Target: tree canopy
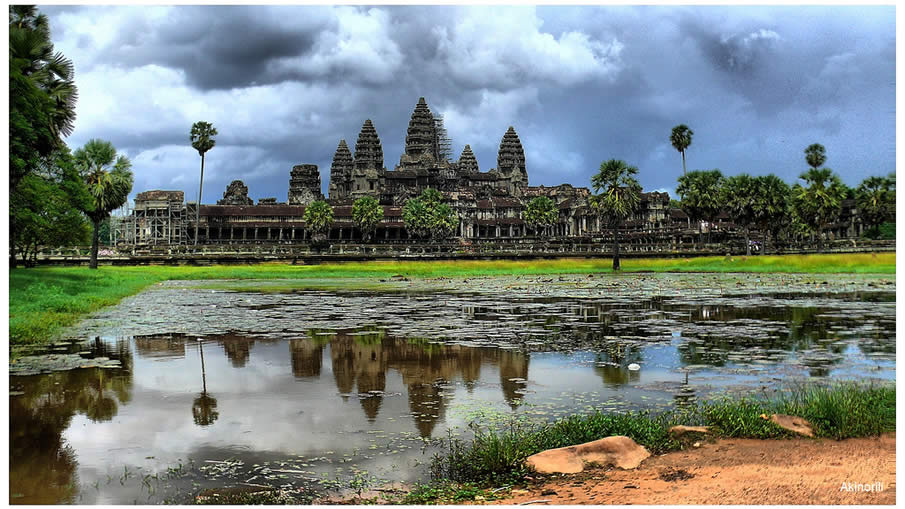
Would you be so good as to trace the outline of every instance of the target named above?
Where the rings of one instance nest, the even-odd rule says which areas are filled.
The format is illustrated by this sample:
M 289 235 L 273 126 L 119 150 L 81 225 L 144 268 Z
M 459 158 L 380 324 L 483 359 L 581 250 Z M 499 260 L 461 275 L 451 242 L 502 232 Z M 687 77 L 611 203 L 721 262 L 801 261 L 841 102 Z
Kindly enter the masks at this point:
M 719 168 L 712 170 L 699 170 L 693 171 L 679 178 L 676 191 L 682 198 L 681 203 L 684 211 L 695 221 L 705 220 L 712 222 L 722 207 L 721 198 L 722 200 L 721 188 L 725 180 Z
M 548 227 L 556 224 L 559 215 L 555 203 L 549 198 L 545 196 L 539 196 L 532 199 L 527 205 L 523 214 L 524 220 L 528 226 L 534 229 Z
M 384 211 L 375 198 L 371 196 L 365 196 L 353 202 L 352 217 L 354 222 L 362 232 L 367 242 L 370 238 L 377 226 L 383 219 L 384 215 Z
M 869 177 L 862 181 L 856 191 L 856 203 L 863 222 L 870 228 L 877 228 L 885 221 L 894 221 L 895 215 L 895 174 L 891 173 L 885 177 L 875 176 Z
M 841 209 L 841 203 L 845 196 L 845 187 L 839 177 L 828 168 L 812 168 L 798 176 L 804 181 L 805 185 L 795 184 L 792 190 L 793 207 L 798 218 L 813 232 L 819 236 L 827 225 L 838 217 Z
M 614 240 L 613 270 L 620 270 L 619 252 L 618 229 L 622 222 L 637 210 L 640 204 L 641 194 L 641 187 L 637 180 L 638 169 L 621 160 L 612 159 L 601 163 L 597 174 L 593 175 L 591 180 L 594 191 L 600 193 L 592 197 L 591 205 L 601 217 L 605 218 L 612 228 Z
M 826 160 L 826 152 L 823 145 L 815 143 L 808 146 L 804 151 L 807 164 L 815 170 L 824 164 Z
M 306 207 L 303 218 L 306 229 L 314 235 L 322 235 L 327 233 L 332 225 L 334 220 L 334 213 L 332 207 L 325 201 L 319 200 L 312 203 Z
M 679 124 L 672 129 L 670 137 L 670 142 L 675 149 L 682 154 L 683 168 L 683 175 L 687 173 L 686 168 L 685 155 L 686 149 L 690 146 L 694 132 L 686 124 Z
M 118 156 L 113 144 L 108 141 L 92 139 L 74 153 L 75 167 L 84 181 L 90 197 L 83 210 L 92 221 L 94 228 L 91 253 L 91 268 L 97 268 L 98 237 L 100 224 L 114 210 L 125 204 L 132 189 L 133 177 L 131 170 L 131 163 L 125 155 Z
M 446 204 L 442 202 L 442 194 L 435 189 L 427 188 L 418 197 L 409 199 L 403 207 L 402 213 L 405 226 L 410 235 L 422 238 L 444 239 L 454 233 L 458 225 L 458 218 L 454 211 Z

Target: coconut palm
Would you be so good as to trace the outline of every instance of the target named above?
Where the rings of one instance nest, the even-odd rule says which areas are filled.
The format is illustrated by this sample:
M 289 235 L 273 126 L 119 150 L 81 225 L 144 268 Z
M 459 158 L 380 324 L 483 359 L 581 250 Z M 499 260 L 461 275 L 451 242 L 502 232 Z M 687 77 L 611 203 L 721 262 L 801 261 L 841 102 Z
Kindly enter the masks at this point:
M 783 180 L 773 174 L 755 177 L 756 198 L 754 203 L 755 221 L 764 236 L 764 254 L 768 252 L 769 239 L 771 235 L 775 237 L 782 227 L 789 222 L 789 210 L 790 188 Z
M 826 226 L 837 218 L 841 209 L 841 203 L 845 196 L 845 187 L 839 177 L 828 168 L 812 168 L 798 177 L 804 181 L 806 185 L 796 184 L 792 190 L 792 201 L 796 214 L 802 222 L 808 226 L 811 232 L 817 234 L 818 251 L 822 250 L 821 237 Z
M 92 139 L 74 153 L 75 167 L 86 183 L 90 196 L 84 211 L 93 224 L 90 268 L 96 269 L 99 239 L 99 231 L 101 222 L 108 217 L 112 211 L 120 207 L 125 203 L 132 188 L 133 176 L 129 159 L 122 155 L 118 156 L 115 148 L 110 142 L 97 139 Z
M 693 171 L 679 178 L 676 191 L 682 198 L 681 204 L 683 209 L 690 218 L 698 222 L 699 226 L 699 234 L 703 235 L 701 220 L 705 219 L 712 224 L 716 216 L 722 207 L 720 190 L 725 180 L 718 169 L 708 171 L 700 170 Z
M 201 158 L 201 170 L 198 201 L 196 207 L 196 214 L 194 243 L 197 247 L 200 221 L 200 211 L 202 196 L 205 153 L 214 147 L 217 141 L 211 137 L 219 134 L 210 122 L 198 121 L 191 127 L 190 140 L 192 145 L 198 152 Z
M 375 198 L 370 196 L 365 196 L 353 202 L 352 217 L 354 222 L 362 232 L 364 242 L 369 241 L 378 224 L 383 220 L 384 214 L 384 210 Z
M 591 203 L 601 217 L 605 218 L 611 226 L 614 240 L 613 265 L 614 272 L 620 270 L 618 230 L 624 220 L 636 211 L 640 203 L 641 186 L 635 177 L 638 173 L 638 169 L 621 160 L 612 159 L 601 163 L 598 173 L 592 176 L 591 182 L 595 192 L 600 193 L 592 197 Z
M 673 127 L 670 137 L 670 141 L 674 148 L 682 154 L 683 170 L 683 175 L 687 174 L 686 167 L 686 158 L 685 154 L 686 150 L 691 143 L 694 132 L 685 124 L 681 124 Z
M 727 178 L 722 188 L 722 202 L 733 222 L 743 227 L 745 234 L 746 255 L 750 256 L 751 252 L 750 243 L 750 226 L 756 222 L 756 204 L 759 192 L 756 186 L 756 180 L 746 173 Z

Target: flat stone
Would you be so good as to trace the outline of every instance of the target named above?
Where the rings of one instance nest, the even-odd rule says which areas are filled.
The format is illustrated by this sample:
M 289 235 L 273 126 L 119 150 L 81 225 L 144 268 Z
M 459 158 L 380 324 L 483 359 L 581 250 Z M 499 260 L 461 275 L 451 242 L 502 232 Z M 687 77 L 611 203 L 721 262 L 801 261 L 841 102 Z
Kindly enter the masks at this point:
M 649 452 L 630 438 L 625 436 L 613 436 L 578 445 L 548 450 L 531 456 L 526 459 L 527 465 L 539 473 L 545 474 L 558 473 L 577 473 L 583 471 L 586 464 L 595 463 L 602 466 L 611 465 L 624 469 L 633 469 L 638 467 L 642 461 L 650 456 Z
M 679 436 L 683 435 L 687 433 L 701 433 L 706 434 L 710 432 L 710 426 L 690 426 L 678 425 L 670 428 L 669 433 L 675 436 Z
M 812 428 L 808 421 L 800 417 L 781 414 L 772 414 L 769 418 L 764 414 L 762 414 L 762 418 L 770 420 L 782 428 L 795 432 L 808 437 L 812 437 L 814 436 Z

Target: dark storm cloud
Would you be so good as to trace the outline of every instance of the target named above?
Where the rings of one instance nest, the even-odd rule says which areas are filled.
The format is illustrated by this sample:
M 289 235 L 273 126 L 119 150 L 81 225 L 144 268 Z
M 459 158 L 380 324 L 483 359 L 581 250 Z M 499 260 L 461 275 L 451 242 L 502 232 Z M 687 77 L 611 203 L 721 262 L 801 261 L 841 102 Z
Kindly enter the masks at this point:
M 484 172 L 495 166 L 500 138 L 510 124 L 516 128 L 527 151 L 530 183 L 586 185 L 602 160 L 619 157 L 639 167 L 644 188 L 674 188 L 682 160 L 668 142 L 669 129 L 684 122 L 697 133 L 688 154 L 689 168 L 721 168 L 726 174 L 775 172 L 791 183 L 803 168 L 803 148 L 813 142 L 823 142 L 830 156 L 829 164 L 852 186 L 869 175 L 894 169 L 895 8 L 803 7 L 588 7 L 492 8 L 391 6 L 375 7 L 179 7 L 155 14 L 125 8 L 120 15 L 100 8 L 48 8 L 55 29 L 71 46 L 78 73 L 95 73 L 91 86 L 103 88 L 103 94 L 84 89 L 75 142 L 94 136 L 105 137 L 135 154 L 146 153 L 148 176 L 135 181 L 151 188 L 183 183 L 187 191 L 197 184 L 197 154 L 185 149 L 188 127 L 197 119 L 215 119 L 221 133 L 205 184 L 205 202 L 215 202 L 231 179 L 244 178 L 253 197 L 274 196 L 284 201 L 292 164 L 318 163 L 326 189 L 330 162 L 340 137 L 353 148 L 364 119 L 372 119 L 383 144 L 386 166 L 392 169 L 402 151 L 408 122 L 418 97 L 425 96 L 433 112 L 445 114 L 456 159 L 466 142 L 471 145 Z M 128 104 L 105 104 L 109 115 L 126 117 L 143 129 L 120 128 L 95 111 L 106 94 Z M 95 19 L 110 15 L 109 25 L 97 26 Z

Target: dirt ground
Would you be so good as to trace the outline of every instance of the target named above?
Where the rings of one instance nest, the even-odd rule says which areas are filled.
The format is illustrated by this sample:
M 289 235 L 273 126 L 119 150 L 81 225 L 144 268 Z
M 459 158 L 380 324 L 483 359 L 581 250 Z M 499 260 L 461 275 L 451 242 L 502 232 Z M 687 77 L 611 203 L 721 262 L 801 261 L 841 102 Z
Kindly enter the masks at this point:
M 727 439 L 703 444 L 698 448 L 648 458 L 635 470 L 592 468 L 578 474 L 539 478 L 525 489 L 513 489 L 511 498 L 492 502 L 496 504 L 516 505 L 531 501 L 535 505 L 594 504 L 891 504 L 896 503 L 895 436 L 893 432 L 877 438 L 850 439 L 841 441 L 805 439 L 777 440 Z M 869 485 L 882 482 L 882 491 L 847 491 L 842 489 L 844 483 Z

